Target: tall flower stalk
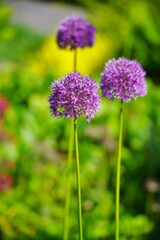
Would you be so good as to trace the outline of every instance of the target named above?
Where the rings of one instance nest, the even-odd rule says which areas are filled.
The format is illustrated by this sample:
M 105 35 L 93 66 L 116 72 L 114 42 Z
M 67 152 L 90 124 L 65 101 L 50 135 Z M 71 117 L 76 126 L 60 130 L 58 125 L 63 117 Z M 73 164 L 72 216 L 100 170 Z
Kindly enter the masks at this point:
M 73 71 L 76 72 L 77 68 L 77 49 L 75 49 L 74 52 L 73 67 Z
M 83 235 L 82 218 L 82 209 L 81 204 L 82 206 L 81 201 L 81 183 L 80 170 L 79 157 L 78 142 L 77 125 L 77 121 L 75 118 L 74 123 L 74 131 L 75 145 L 76 161 L 76 168 L 77 184 L 77 191 L 78 195 L 77 193 L 78 201 L 78 217 L 79 233 L 79 239 L 82 240 L 83 240 Z
M 81 201 L 81 194 L 80 173 L 79 160 L 78 147 L 77 124 L 77 118 L 82 115 L 85 116 L 87 121 L 91 120 L 99 109 L 100 97 L 97 92 L 99 88 L 92 79 L 88 76 L 84 76 L 77 72 L 71 72 L 71 73 L 54 82 L 51 86 L 51 93 L 49 99 L 50 109 L 54 117 L 61 117 L 70 118 L 73 123 L 74 121 L 74 129 L 74 137 L 75 141 L 76 161 L 77 188 L 78 204 L 78 218 L 79 234 L 80 240 L 84 239 L 83 238 L 82 222 Z M 66 215 L 69 209 L 70 195 L 68 189 L 70 189 L 70 183 L 67 189 L 69 195 L 69 201 L 67 201 L 66 209 Z M 64 235 L 65 238 L 68 237 L 68 227 Z M 73 153 L 72 148 L 73 144 L 71 143 L 69 152 Z M 72 158 L 72 153 L 69 159 L 70 163 Z M 68 219 L 67 217 L 66 228 L 68 225 Z M 71 169 L 71 165 L 70 167 L 67 169 Z
M 73 63 L 73 71 L 76 72 L 77 68 L 77 49 L 78 47 L 83 48 L 87 46 L 91 47 L 94 43 L 94 38 L 96 30 L 95 30 L 94 26 L 93 26 L 85 20 L 81 18 L 77 17 L 68 17 L 62 21 L 58 28 L 57 35 L 57 43 L 60 48 L 65 49 L 69 47 L 71 51 L 72 49 L 74 54 Z M 72 167 L 73 150 L 74 134 L 74 124 L 73 119 L 71 119 L 70 128 L 69 148 L 68 151 L 68 159 L 66 177 L 65 201 L 64 221 L 63 228 L 63 240 L 68 240 L 69 232 L 69 218 L 71 187 L 71 181 L 72 175 L 71 171 Z
M 71 189 L 72 175 L 72 170 L 73 154 L 74 136 L 74 121 L 72 118 L 70 121 L 70 134 L 69 138 L 68 155 L 68 160 L 67 165 L 66 178 L 65 195 L 65 204 L 64 215 L 63 232 L 63 240 L 67 240 L 69 235 L 69 220 L 70 202 Z
M 69 224 L 70 202 L 71 190 L 72 174 L 72 170 L 73 154 L 74 136 L 74 121 L 72 118 L 70 121 L 70 127 L 69 132 L 70 130 L 69 138 L 68 155 L 67 170 L 66 175 L 66 179 L 65 196 L 65 205 L 64 214 L 63 231 L 63 240 L 68 240 L 69 234 Z M 76 72 L 77 66 L 77 49 L 74 49 L 73 54 L 73 71 Z
M 116 240 L 119 240 L 119 217 L 120 201 L 120 184 L 121 168 L 121 163 L 122 147 L 122 142 L 123 126 L 123 100 L 121 101 L 120 116 L 120 121 L 119 132 L 118 149 L 117 165 L 117 169 L 116 184 Z
M 117 167 L 116 182 L 116 195 L 115 200 L 116 204 L 115 211 L 115 224 L 116 222 L 115 240 L 119 240 L 119 230 L 120 226 L 119 221 L 120 215 L 119 217 L 120 207 L 120 188 L 121 166 L 122 144 L 123 121 L 123 102 L 128 102 L 132 99 L 135 100 L 138 96 L 142 97 L 146 95 L 147 91 L 147 87 L 145 79 L 145 72 L 139 63 L 135 60 L 129 60 L 123 57 L 116 60 L 114 59 L 110 60 L 106 63 L 105 68 L 101 75 L 101 86 L 102 94 L 106 97 L 113 101 L 115 99 L 121 100 L 120 119 L 119 135 L 118 146 Z

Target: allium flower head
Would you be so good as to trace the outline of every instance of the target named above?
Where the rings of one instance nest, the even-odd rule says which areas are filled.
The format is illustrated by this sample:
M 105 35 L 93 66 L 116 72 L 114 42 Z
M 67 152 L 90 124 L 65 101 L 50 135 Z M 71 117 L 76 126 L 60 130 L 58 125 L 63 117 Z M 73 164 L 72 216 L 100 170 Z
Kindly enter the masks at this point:
M 58 29 L 57 36 L 57 42 L 59 47 L 62 48 L 66 48 L 68 45 L 72 51 L 72 49 L 76 49 L 78 47 L 83 48 L 87 46 L 92 46 L 94 43 L 94 38 L 96 30 L 93 25 L 92 25 L 82 18 L 76 17 L 68 17 L 61 23 Z
M 107 97 L 111 100 L 113 100 L 116 98 L 129 103 L 130 99 L 134 99 L 134 100 L 139 96 L 145 96 L 147 92 L 147 87 L 146 83 L 145 78 L 146 73 L 145 72 L 139 63 L 135 60 L 129 60 L 123 57 L 122 57 L 117 60 L 113 59 L 108 61 L 105 66 L 105 68 L 101 75 L 101 88 L 103 95 Z
M 99 109 L 100 97 L 97 91 L 99 88 L 93 80 L 88 76 L 84 76 L 77 72 L 72 72 L 59 80 L 55 81 L 51 86 L 51 90 L 52 92 L 49 98 L 50 108 L 51 111 L 54 116 L 65 117 L 75 119 L 80 115 L 84 115 L 88 121 L 93 118 L 96 113 Z

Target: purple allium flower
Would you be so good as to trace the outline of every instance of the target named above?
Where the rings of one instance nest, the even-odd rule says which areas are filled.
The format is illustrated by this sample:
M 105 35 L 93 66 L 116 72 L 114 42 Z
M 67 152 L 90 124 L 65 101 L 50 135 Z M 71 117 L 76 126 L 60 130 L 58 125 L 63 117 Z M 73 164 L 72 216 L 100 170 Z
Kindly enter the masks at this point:
M 146 73 L 145 72 L 139 63 L 135 60 L 129 60 L 123 57 L 122 57 L 117 60 L 114 59 L 110 60 L 106 63 L 104 71 L 101 74 L 101 88 L 103 95 L 107 97 L 111 100 L 113 100 L 116 98 L 129 103 L 130 99 L 134 99 L 134 100 L 139 96 L 145 96 L 147 92 L 147 87 L 146 83 L 145 78 Z
M 93 80 L 88 76 L 84 76 L 77 72 L 72 72 L 59 80 L 55 81 L 51 86 L 51 90 L 52 92 L 49 98 L 50 108 L 51 111 L 54 116 L 64 117 L 76 119 L 77 117 L 81 115 L 85 115 L 86 119 L 88 121 L 93 118 L 96 113 L 99 109 L 100 97 L 97 91 L 99 88 Z
M 68 45 L 72 51 L 72 49 L 76 49 L 78 47 L 83 48 L 86 46 L 92 46 L 94 43 L 94 38 L 96 30 L 93 25 L 92 25 L 85 20 L 81 18 L 77 17 L 68 17 L 61 23 L 58 29 L 57 36 L 57 42 L 59 47 L 62 48 L 66 48 Z

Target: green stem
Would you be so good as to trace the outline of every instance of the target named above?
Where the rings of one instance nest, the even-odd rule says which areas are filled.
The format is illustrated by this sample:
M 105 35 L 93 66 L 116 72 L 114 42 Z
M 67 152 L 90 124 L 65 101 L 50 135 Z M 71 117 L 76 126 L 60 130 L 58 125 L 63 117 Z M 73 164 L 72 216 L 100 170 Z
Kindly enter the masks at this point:
M 63 231 L 63 240 L 68 240 L 69 234 L 69 220 L 70 204 L 71 186 L 72 177 L 71 173 L 72 167 L 73 158 L 73 154 L 74 136 L 74 121 L 75 120 L 71 119 L 70 126 L 70 136 L 69 140 L 68 157 L 67 167 L 66 178 L 65 195 L 65 205 L 64 214 Z M 72 52 L 74 52 L 73 63 L 73 71 L 76 71 L 77 61 L 77 49 L 76 49 Z
M 116 185 L 116 240 L 119 240 L 119 217 L 120 195 L 120 183 L 121 167 L 121 160 L 122 144 L 122 140 L 123 124 L 123 101 L 121 102 L 120 117 L 120 124 L 119 133 L 118 150 L 117 166 L 117 170 Z
M 71 173 L 72 168 L 73 154 L 74 135 L 74 120 L 71 120 L 70 125 L 70 136 L 69 140 L 68 157 L 67 167 L 66 178 L 66 182 L 65 195 L 66 193 L 65 200 L 65 206 L 64 215 L 63 232 L 63 240 L 68 240 L 69 232 L 69 219 L 70 201 L 71 183 L 72 176 Z
M 79 239 L 82 240 L 83 240 L 83 236 L 82 223 L 82 218 L 81 201 L 81 188 L 80 173 L 79 158 L 78 143 L 77 126 L 77 121 L 75 118 L 74 123 L 74 130 L 75 144 L 76 160 L 76 170 L 77 182 L 78 198 L 78 215 L 79 231 Z
M 74 56 L 73 63 L 73 67 L 74 73 L 76 71 L 77 67 L 77 47 L 74 51 Z

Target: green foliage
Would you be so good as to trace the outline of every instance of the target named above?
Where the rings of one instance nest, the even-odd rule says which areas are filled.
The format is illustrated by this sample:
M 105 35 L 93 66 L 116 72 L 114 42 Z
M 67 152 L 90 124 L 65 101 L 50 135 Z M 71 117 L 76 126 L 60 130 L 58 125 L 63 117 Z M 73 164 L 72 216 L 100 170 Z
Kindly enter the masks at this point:
M 10 17 L 11 13 L 11 9 L 7 6 L 3 5 L 0 1 L 0 27 L 9 22 Z
M 130 58 L 134 58 L 141 62 L 146 70 L 148 75 L 156 82 L 159 82 L 160 73 L 159 72 L 159 65 L 160 43 L 160 33 L 158 29 L 160 28 L 159 13 L 159 1 L 148 1 L 141 0 L 129 1 L 123 0 L 119 1 L 113 0 L 115 1 L 107 1 L 104 3 L 94 2 L 94 4 L 90 4 L 91 13 L 91 20 L 97 27 L 99 31 L 105 32 L 106 36 L 111 39 L 115 47 L 115 51 L 113 56 L 124 56 Z
M 4 240 L 12 239 L 26 240 L 62 239 L 62 228 L 64 204 L 65 181 L 69 128 L 69 121 L 65 119 L 52 118 L 47 101 L 51 82 L 56 79 L 57 72 L 40 75 L 34 74 L 30 68 L 29 61 L 35 58 L 36 51 L 43 43 L 44 37 L 26 28 L 5 23 L 1 26 L 0 39 L 0 57 L 1 61 L 0 84 L 0 95 L 6 95 L 9 105 L 0 122 L 0 182 L 2 175 L 10 176 L 4 189 L 0 189 L 0 238 Z M 122 161 L 121 208 L 120 220 L 121 224 L 121 240 L 159 240 L 159 223 L 160 219 L 159 202 L 159 188 L 148 187 L 147 182 L 151 182 L 158 185 L 160 181 L 159 171 L 160 167 L 160 135 L 160 113 L 159 109 L 160 101 L 160 86 L 156 84 L 148 77 L 148 95 L 125 105 L 123 154 Z M 119 126 L 119 102 L 110 102 L 106 99 L 102 99 L 100 111 L 94 120 L 87 124 L 82 117 L 78 121 L 78 128 L 81 174 L 83 219 L 85 239 L 91 240 L 106 239 L 114 239 L 115 225 L 115 168 L 118 130 Z M 121 14 L 126 11 L 118 1 L 107 1 L 107 7 L 98 5 L 100 13 L 96 12 L 95 18 L 97 26 L 108 36 L 116 42 L 114 52 L 118 56 L 124 47 L 123 37 L 127 36 L 124 40 L 127 44 L 126 56 L 129 56 L 131 49 L 135 49 L 135 56 L 145 55 L 142 59 L 149 73 L 153 74 L 152 58 L 157 59 L 159 47 L 157 25 L 159 24 L 152 15 L 152 11 L 148 11 L 148 5 L 143 1 L 139 2 L 135 1 L 135 6 L 140 8 L 143 14 L 134 19 L 134 8 L 129 8 L 130 22 L 126 23 L 118 12 L 120 8 Z M 73 173 L 71 202 L 70 239 L 74 240 L 78 239 L 77 220 L 76 178 Z M 127 41 L 133 38 L 128 36 L 131 29 L 130 23 L 134 21 L 135 30 L 141 28 L 142 35 L 135 34 L 133 43 Z M 156 54 L 150 54 L 150 58 L 145 56 L 149 53 L 149 47 L 143 46 L 145 35 L 146 46 L 149 42 L 155 45 Z M 158 59 L 153 66 L 158 69 Z M 155 70 L 156 78 L 159 82 L 159 76 Z M 99 83 L 99 72 L 96 72 L 97 79 Z M 143 51 L 137 55 L 139 50 L 143 47 Z M 94 2 L 92 10 L 98 4 Z M 125 31 L 122 26 L 126 26 Z M 73 172 L 75 168 L 74 161 Z
M 32 52 L 39 48 L 42 43 L 44 39 L 44 37 L 39 34 L 34 32 L 29 29 L 17 25 L 7 24 L 0 27 L 0 60 L 19 61 L 24 61 L 25 58 Z

